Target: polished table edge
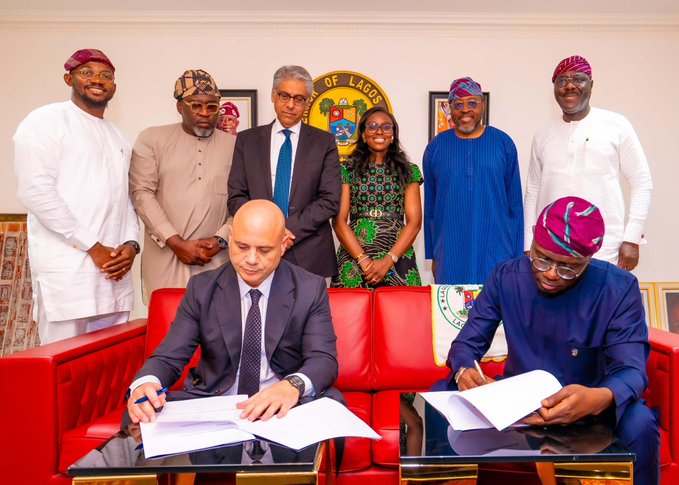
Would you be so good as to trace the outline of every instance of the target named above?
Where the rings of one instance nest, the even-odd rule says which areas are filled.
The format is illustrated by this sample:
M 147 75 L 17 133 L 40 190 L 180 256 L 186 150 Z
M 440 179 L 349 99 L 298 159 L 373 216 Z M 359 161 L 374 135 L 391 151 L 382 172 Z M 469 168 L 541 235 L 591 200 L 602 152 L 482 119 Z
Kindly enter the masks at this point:
M 308 464 L 300 465 L 301 470 L 275 471 L 275 467 L 258 466 L 257 471 L 233 471 L 221 472 L 235 474 L 237 485 L 268 485 L 317 484 L 323 458 L 326 456 L 326 483 L 330 485 L 334 483 L 335 471 L 334 456 L 330 456 L 331 447 L 326 440 L 318 444 L 311 469 L 307 468 Z M 147 473 L 123 474 L 117 475 L 108 470 L 103 475 L 91 475 L 83 476 L 74 475 L 69 471 L 73 477 L 72 481 L 73 485 L 100 485 L 112 483 L 128 485 L 158 485 L 158 475 L 176 474 L 181 475 L 194 475 L 201 472 L 219 472 L 219 465 L 203 467 L 199 470 L 190 471 L 180 467 L 163 467 L 162 471 Z M 189 483 L 193 483 L 192 479 Z

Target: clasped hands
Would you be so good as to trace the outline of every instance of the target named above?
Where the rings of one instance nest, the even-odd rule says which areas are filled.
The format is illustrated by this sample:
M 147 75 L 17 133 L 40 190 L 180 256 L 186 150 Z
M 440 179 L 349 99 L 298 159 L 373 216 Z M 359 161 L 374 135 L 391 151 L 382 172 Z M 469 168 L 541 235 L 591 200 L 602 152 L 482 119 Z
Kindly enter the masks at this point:
M 105 246 L 97 242 L 94 246 L 87 251 L 95 264 L 104 273 L 106 273 L 105 278 L 118 281 L 122 279 L 132 267 L 136 253 L 135 249 L 132 245 L 122 244 L 115 248 Z
M 212 257 L 218 253 L 221 249 L 215 237 L 204 239 L 184 239 L 176 233 L 166 240 L 166 244 L 175 254 L 181 262 L 187 265 L 192 265 L 203 266 L 211 261 Z
M 386 256 L 378 259 L 372 259 L 369 257 L 364 258 L 359 265 L 364 275 L 365 280 L 373 285 L 382 282 L 388 273 L 394 265 L 393 260 L 389 257 Z
M 612 391 L 606 387 L 592 388 L 576 384 L 571 384 L 562 388 L 556 393 L 548 397 L 541 402 L 541 408 L 521 420 L 520 423 L 532 426 L 567 425 L 579 420 L 586 416 L 593 415 L 598 415 L 615 402 Z M 492 378 L 484 377 L 486 381 L 475 368 L 468 368 L 460 376 L 458 382 L 458 389 L 462 391 L 493 382 Z
M 240 418 L 252 421 L 259 419 L 266 421 L 275 415 L 279 418 L 284 417 L 292 407 L 298 403 L 300 396 L 299 391 L 286 380 L 281 381 L 266 388 L 255 394 L 247 400 L 237 403 L 237 408 L 242 409 Z M 135 388 L 128 399 L 127 407 L 130 418 L 134 424 L 141 422 L 147 423 L 156 421 L 156 412 L 166 404 L 166 394 L 156 393 L 162 387 L 155 383 L 144 383 Z M 144 397 L 149 399 L 137 405 L 136 401 Z

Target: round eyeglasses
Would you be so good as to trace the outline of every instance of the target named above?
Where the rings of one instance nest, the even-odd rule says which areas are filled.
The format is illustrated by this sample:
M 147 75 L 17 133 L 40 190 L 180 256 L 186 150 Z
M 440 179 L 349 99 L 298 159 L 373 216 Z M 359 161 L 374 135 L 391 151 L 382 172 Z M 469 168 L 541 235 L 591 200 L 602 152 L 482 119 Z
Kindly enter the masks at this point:
M 532 255 L 532 249 L 530 258 L 533 268 L 540 272 L 546 272 L 554 269 L 559 277 L 564 280 L 572 280 L 581 275 L 589 263 L 587 262 L 577 271 L 570 267 L 558 264 L 552 261 L 546 259 L 534 257 Z
M 384 133 L 391 133 L 393 129 L 394 125 L 390 123 L 384 123 L 380 124 L 376 122 L 368 122 L 365 127 L 366 132 L 373 133 L 380 129 Z
M 301 105 L 307 102 L 307 98 L 301 95 L 292 95 L 286 92 L 282 91 L 277 91 L 277 95 L 283 103 L 288 103 L 292 99 L 295 105 Z
M 470 110 L 475 110 L 483 102 L 475 100 L 470 100 L 465 102 L 461 101 L 455 101 L 449 102 L 450 107 L 455 111 L 461 111 L 466 108 Z
M 555 82 L 555 85 L 562 88 L 566 86 L 570 83 L 579 88 L 583 88 L 590 79 L 589 76 L 580 74 L 582 75 L 574 75 L 569 77 L 567 76 L 558 77 Z
M 104 71 L 97 73 L 89 68 L 83 68 L 76 71 L 81 77 L 88 79 L 92 79 L 98 76 L 102 81 L 107 82 L 114 82 L 114 74 L 109 71 Z

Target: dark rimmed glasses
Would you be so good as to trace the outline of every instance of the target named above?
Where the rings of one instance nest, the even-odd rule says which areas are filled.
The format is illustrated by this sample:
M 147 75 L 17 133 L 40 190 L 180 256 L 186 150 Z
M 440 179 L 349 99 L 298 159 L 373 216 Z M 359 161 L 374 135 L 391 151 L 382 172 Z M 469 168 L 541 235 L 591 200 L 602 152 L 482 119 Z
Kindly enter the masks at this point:
M 292 95 L 286 92 L 282 91 L 277 91 L 277 95 L 283 103 L 288 103 L 292 99 L 295 105 L 301 105 L 307 102 L 307 97 L 300 95 Z
M 392 123 L 385 123 L 387 122 L 381 124 L 376 122 L 368 122 L 366 125 L 365 131 L 371 133 L 375 133 L 379 128 L 384 133 L 392 133 L 394 126 Z

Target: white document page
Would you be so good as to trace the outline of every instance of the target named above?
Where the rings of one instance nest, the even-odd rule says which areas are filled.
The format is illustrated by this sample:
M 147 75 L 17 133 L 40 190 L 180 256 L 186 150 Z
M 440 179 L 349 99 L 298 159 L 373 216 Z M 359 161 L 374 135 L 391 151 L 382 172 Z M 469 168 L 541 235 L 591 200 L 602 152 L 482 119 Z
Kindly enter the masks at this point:
M 453 429 L 460 431 L 476 429 L 484 429 L 494 427 L 501 431 L 541 407 L 541 401 L 560 390 L 561 386 L 556 378 L 548 372 L 541 370 L 536 370 L 464 391 L 425 392 L 420 395 L 449 420 Z
M 541 370 L 535 370 L 459 393 L 458 394 L 465 399 L 480 411 L 498 430 L 502 430 L 541 407 L 541 401 L 559 391 L 562 387 L 556 378 L 548 372 Z
M 204 449 L 221 445 L 236 443 L 254 439 L 256 438 L 251 434 L 236 428 L 234 424 L 224 422 L 220 423 L 210 422 L 188 423 L 140 423 L 144 449 L 145 458 L 151 458 L 163 455 L 173 454 Z
M 242 411 L 236 408 L 236 404 L 244 401 L 249 398 L 245 395 L 237 395 L 233 396 L 220 396 L 167 402 L 160 413 L 157 414 L 157 423 L 178 423 L 201 422 L 223 422 L 232 421 L 237 422 L 241 421 L 239 417 Z
M 320 398 L 290 410 L 286 416 L 282 418 L 273 417 L 266 421 L 242 422 L 238 423 L 242 429 L 267 440 L 278 443 L 293 449 L 299 450 L 317 442 L 336 437 L 363 437 L 377 440 L 382 439 L 377 433 L 341 403 L 328 398 Z
M 448 420 L 454 430 L 461 431 L 492 428 L 493 424 L 489 421 L 475 408 L 465 400 L 459 398 L 460 391 L 439 391 L 437 392 L 424 392 L 420 394 L 424 399 Z

